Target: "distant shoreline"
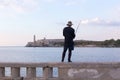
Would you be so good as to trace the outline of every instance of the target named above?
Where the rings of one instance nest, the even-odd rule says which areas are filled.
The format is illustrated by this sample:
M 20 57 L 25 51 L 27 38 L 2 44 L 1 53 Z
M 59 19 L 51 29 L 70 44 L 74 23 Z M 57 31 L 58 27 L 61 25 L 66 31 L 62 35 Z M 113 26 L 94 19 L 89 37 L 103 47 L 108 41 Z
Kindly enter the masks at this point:
M 102 48 L 106 47 L 110 47 L 108 48 L 113 47 L 111 48 L 116 47 L 120 47 L 120 39 L 116 40 L 112 39 L 108 40 L 102 41 L 96 41 L 82 40 L 75 40 L 74 43 L 75 47 L 104 47 Z M 24 46 L 27 47 L 63 47 L 64 43 L 64 39 L 42 39 L 40 40 L 35 41 L 31 42 L 29 42 Z

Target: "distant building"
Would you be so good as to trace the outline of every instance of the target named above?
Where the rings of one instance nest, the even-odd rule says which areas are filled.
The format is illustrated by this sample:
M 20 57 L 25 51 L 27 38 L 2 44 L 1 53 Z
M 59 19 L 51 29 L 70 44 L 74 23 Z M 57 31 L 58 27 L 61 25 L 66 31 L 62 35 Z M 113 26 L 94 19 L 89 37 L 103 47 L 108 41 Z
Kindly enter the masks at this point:
M 36 36 L 34 34 L 33 39 L 34 44 L 36 41 Z
M 47 39 L 44 37 L 43 39 L 37 40 L 36 41 L 36 36 L 34 34 L 33 38 L 33 42 L 28 42 L 26 46 L 27 47 L 59 47 L 63 45 L 64 40 L 62 39 Z

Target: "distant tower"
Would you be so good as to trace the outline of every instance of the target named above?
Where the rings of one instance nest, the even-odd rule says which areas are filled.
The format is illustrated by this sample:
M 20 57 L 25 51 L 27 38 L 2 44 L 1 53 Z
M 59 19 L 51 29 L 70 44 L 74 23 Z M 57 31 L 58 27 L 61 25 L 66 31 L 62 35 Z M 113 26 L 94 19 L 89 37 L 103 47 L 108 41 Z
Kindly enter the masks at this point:
M 33 39 L 34 44 L 36 41 L 36 36 L 34 34 Z

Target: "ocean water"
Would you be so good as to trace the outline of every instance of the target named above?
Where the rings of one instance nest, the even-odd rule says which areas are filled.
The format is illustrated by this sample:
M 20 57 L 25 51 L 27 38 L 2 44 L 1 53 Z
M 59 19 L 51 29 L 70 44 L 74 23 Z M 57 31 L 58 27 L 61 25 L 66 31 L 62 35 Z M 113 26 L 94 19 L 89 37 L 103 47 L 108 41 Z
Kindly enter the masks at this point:
M 61 58 L 63 49 L 63 47 L 34 47 L 36 48 L 32 47 L 0 47 L 0 62 L 61 62 Z M 75 47 L 74 51 L 72 53 L 72 61 L 75 62 L 120 62 L 120 48 L 104 48 L 96 47 L 92 48 L 88 47 Z M 66 53 L 65 62 L 67 62 L 68 53 Z
M 31 47 L 0 47 L 0 62 L 61 62 L 61 58 L 63 49 L 62 47 L 35 47 L 37 48 Z M 96 47 L 92 48 L 84 47 L 75 47 L 75 48 L 72 54 L 72 61 L 75 62 L 120 62 L 120 48 L 104 48 Z M 42 77 L 42 68 L 37 68 L 37 75 L 38 77 Z M 20 75 L 24 77 L 26 76 L 26 68 L 21 68 L 21 72 Z M 10 67 L 6 67 L 5 75 L 8 76 L 12 75 L 11 74 L 10 71 Z M 58 75 L 58 69 L 54 68 L 53 71 L 53 76 L 57 77 Z M 68 55 L 66 52 L 65 62 L 67 62 L 67 59 Z

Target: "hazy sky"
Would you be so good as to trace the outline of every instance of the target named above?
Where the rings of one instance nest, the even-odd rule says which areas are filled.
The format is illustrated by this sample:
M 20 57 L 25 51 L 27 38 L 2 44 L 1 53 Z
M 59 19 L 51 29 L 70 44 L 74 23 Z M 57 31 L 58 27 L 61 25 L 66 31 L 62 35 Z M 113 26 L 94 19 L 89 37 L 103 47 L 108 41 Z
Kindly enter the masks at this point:
M 11 45 L 22 46 L 26 45 L 27 42 L 33 40 L 33 35 L 35 34 L 37 38 L 37 39 L 41 39 L 45 37 L 48 38 L 63 38 L 62 31 L 63 29 L 66 25 L 69 20 L 70 20 L 74 23 L 73 28 L 77 29 L 78 24 L 80 23 L 79 29 L 78 30 L 76 34 L 76 39 L 93 40 L 104 40 L 113 38 L 116 39 L 120 38 L 120 0 L 0 0 L 0 46 L 9 46 Z

